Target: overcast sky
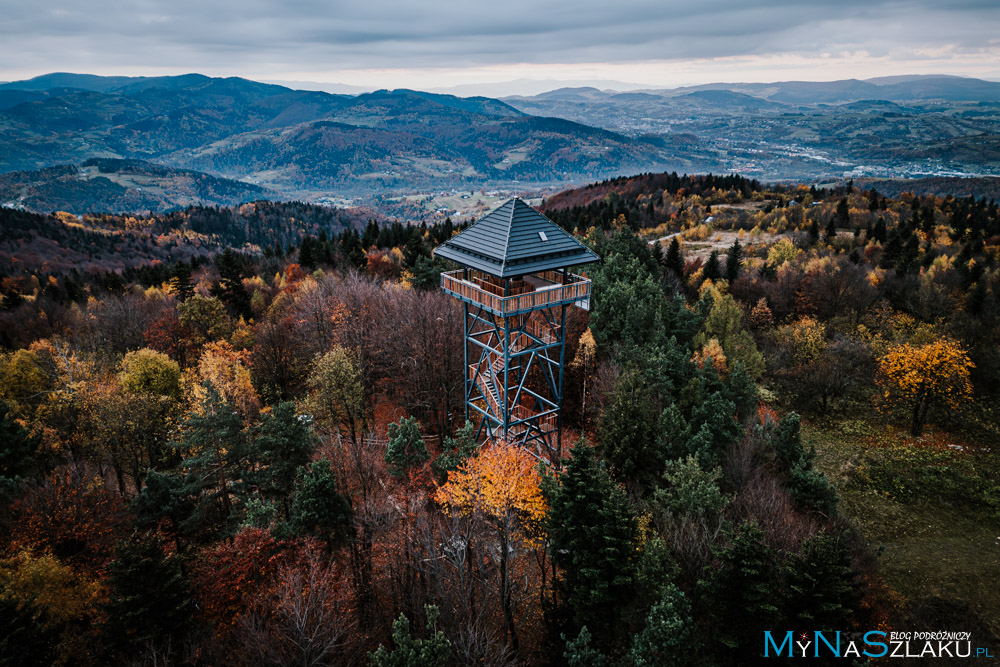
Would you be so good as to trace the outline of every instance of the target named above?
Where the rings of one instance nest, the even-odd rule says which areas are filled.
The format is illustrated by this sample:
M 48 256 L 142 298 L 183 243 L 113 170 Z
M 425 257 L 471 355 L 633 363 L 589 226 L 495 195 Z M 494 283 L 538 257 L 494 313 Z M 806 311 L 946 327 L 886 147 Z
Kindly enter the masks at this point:
M 366 87 L 433 88 L 524 79 L 609 80 L 659 87 L 718 81 L 824 80 L 918 73 L 943 73 L 1000 79 L 1000 0 L 841 0 L 821 3 L 813 0 L 607 0 L 602 2 L 391 0 L 136 0 L 0 0 L 0 80 L 15 80 L 53 71 L 146 75 L 192 72 L 270 80 L 335 82 Z

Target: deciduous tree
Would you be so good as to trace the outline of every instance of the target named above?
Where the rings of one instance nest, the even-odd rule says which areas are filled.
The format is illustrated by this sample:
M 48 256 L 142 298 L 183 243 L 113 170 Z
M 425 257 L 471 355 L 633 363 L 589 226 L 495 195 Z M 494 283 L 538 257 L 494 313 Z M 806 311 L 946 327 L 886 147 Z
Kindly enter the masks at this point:
M 921 345 L 905 343 L 894 347 L 880 360 L 878 382 L 882 390 L 883 405 L 886 409 L 899 408 L 910 411 L 911 432 L 915 437 L 921 434 L 930 409 L 938 404 L 956 410 L 971 396 L 970 370 L 975 367 L 966 352 L 957 341 L 947 338 Z
M 329 420 L 338 431 L 342 426 L 355 443 L 364 424 L 364 390 L 360 366 L 355 353 L 339 345 L 334 345 L 331 350 L 314 361 L 307 383 L 311 391 L 308 404 L 317 419 Z
M 524 540 L 530 543 L 540 536 L 541 524 L 547 510 L 547 503 L 540 490 L 540 477 L 536 468 L 537 462 L 524 448 L 498 440 L 480 450 L 479 455 L 468 460 L 456 470 L 449 473 L 447 482 L 438 489 L 434 498 L 450 512 L 465 513 L 482 513 L 496 529 L 499 545 L 499 566 L 501 602 L 505 631 L 515 652 L 518 648 L 519 642 L 515 621 L 511 576 L 512 557 L 516 554 L 515 543 Z

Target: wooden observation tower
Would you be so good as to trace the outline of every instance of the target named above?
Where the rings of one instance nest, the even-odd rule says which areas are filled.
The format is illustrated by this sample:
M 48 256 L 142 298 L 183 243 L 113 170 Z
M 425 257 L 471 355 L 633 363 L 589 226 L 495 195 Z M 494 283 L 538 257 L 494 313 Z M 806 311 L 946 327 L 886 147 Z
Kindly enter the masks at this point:
M 477 424 L 476 439 L 500 438 L 519 444 L 556 465 L 561 455 L 561 414 L 565 360 L 565 326 L 567 309 L 571 304 L 588 310 L 591 284 L 588 278 L 567 272 L 568 267 L 599 261 L 599 256 L 519 198 L 513 198 L 437 248 L 435 255 L 457 262 L 464 268 L 441 274 L 442 290 L 463 302 L 465 363 L 465 418 Z

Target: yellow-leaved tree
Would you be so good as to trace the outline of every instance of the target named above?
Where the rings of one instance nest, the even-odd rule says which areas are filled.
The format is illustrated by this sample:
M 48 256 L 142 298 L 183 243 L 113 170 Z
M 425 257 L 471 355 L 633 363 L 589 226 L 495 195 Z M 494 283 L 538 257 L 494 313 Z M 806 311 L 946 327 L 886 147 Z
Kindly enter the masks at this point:
M 963 348 L 954 340 L 946 338 L 920 345 L 904 344 L 891 347 L 879 363 L 878 382 L 881 389 L 884 409 L 904 409 L 911 413 L 911 431 L 914 436 L 921 435 L 930 407 L 939 405 L 958 410 L 962 402 L 971 397 L 970 370 L 975 367 Z
M 541 535 L 541 525 L 547 511 L 547 505 L 540 488 L 541 477 L 537 469 L 537 460 L 523 448 L 503 441 L 496 441 L 483 447 L 477 456 L 466 460 L 458 469 L 449 472 L 447 482 L 438 488 L 434 498 L 444 506 L 448 513 L 485 517 L 496 530 L 499 546 L 500 593 L 505 633 L 510 639 L 512 648 L 517 651 L 518 643 L 513 610 L 511 573 L 518 541 L 536 545 Z

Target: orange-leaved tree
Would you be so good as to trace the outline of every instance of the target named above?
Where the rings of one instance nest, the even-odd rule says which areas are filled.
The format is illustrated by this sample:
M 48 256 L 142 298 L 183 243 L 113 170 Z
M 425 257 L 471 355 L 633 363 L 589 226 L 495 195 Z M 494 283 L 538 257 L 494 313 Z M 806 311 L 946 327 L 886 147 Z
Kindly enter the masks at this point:
M 496 441 L 482 448 L 477 456 L 466 460 L 458 469 L 448 472 L 448 481 L 437 490 L 435 498 L 450 513 L 484 516 L 496 529 L 499 542 L 499 560 L 500 592 L 505 632 L 509 637 L 514 650 L 518 650 L 518 639 L 514 620 L 511 577 L 512 559 L 516 552 L 514 541 L 521 537 L 531 544 L 541 536 L 541 524 L 547 511 L 547 505 L 540 489 L 541 478 L 537 468 L 537 460 L 523 448 L 503 441 Z
M 926 421 L 928 411 L 933 405 L 940 404 L 955 410 L 971 396 L 970 370 L 975 367 L 963 348 L 954 340 L 947 338 L 921 345 L 903 344 L 892 347 L 879 363 L 878 382 L 882 391 L 883 406 L 887 409 L 902 408 L 911 412 L 911 431 L 914 436 L 919 436 Z

